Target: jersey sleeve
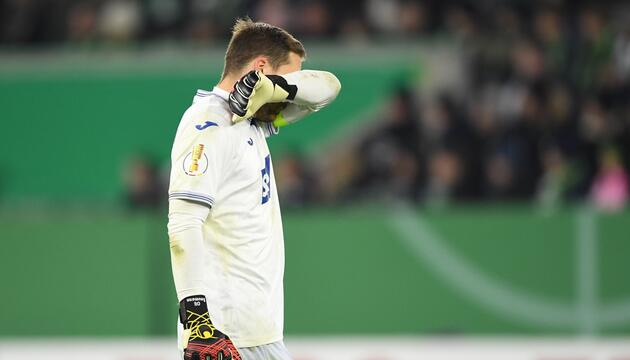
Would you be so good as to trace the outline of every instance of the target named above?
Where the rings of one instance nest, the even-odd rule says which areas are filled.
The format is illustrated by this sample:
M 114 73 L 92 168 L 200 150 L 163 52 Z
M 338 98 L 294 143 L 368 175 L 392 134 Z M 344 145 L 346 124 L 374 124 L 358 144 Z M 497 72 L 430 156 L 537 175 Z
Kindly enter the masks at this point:
M 329 72 L 312 70 L 303 70 L 283 75 L 287 83 L 298 86 L 296 96 L 272 123 L 276 129 L 296 122 L 306 116 L 321 109 L 334 101 L 341 89 L 341 84 L 335 75 Z
M 181 124 L 175 139 L 171 156 L 171 168 L 169 190 L 169 199 L 185 199 L 201 203 L 213 208 L 222 181 L 225 173 L 225 166 L 231 149 L 226 145 L 225 136 L 221 136 L 221 128 L 215 123 L 211 121 L 197 121 L 193 120 Z
M 277 131 L 282 127 L 296 122 L 315 111 L 309 107 L 296 104 L 290 103 L 285 109 L 281 111 L 273 122 L 273 126 Z
M 317 111 L 334 101 L 341 89 L 341 84 L 337 77 L 333 74 L 326 71 L 306 70 L 299 71 L 283 75 L 288 84 L 297 85 L 297 91 L 292 103 L 299 105 L 312 111 Z

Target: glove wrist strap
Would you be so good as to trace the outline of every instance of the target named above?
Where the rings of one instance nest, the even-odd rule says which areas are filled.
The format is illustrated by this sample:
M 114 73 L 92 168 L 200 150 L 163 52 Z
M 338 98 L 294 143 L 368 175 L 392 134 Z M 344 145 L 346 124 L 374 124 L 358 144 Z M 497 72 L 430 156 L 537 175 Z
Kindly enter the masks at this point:
M 185 329 L 189 329 L 197 324 L 202 323 L 213 324 L 210 320 L 205 296 L 201 295 L 197 295 L 191 296 L 185 298 L 180 301 L 180 306 L 179 313 L 180 321 L 183 325 Z
M 279 86 L 283 89 L 289 94 L 286 99 L 289 100 L 294 100 L 298 89 L 296 85 L 290 85 L 283 76 L 277 75 L 266 75 L 272 82 L 275 86 Z

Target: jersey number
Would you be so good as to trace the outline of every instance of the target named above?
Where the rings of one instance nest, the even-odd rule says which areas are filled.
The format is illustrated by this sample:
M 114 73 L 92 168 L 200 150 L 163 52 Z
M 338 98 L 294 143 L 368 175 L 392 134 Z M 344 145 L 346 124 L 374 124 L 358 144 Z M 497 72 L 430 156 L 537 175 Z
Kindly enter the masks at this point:
M 268 202 L 271 195 L 271 177 L 270 172 L 271 164 L 270 155 L 265 156 L 265 168 L 261 169 L 262 177 L 262 205 Z

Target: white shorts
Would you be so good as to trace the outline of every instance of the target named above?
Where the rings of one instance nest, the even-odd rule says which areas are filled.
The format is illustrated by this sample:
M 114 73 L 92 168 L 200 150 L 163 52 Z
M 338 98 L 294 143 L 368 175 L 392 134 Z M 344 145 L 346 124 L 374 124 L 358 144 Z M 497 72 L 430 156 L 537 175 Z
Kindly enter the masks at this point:
M 292 360 L 287 348 L 282 341 L 276 342 L 264 345 L 251 347 L 242 348 L 238 349 L 241 356 L 242 360 Z

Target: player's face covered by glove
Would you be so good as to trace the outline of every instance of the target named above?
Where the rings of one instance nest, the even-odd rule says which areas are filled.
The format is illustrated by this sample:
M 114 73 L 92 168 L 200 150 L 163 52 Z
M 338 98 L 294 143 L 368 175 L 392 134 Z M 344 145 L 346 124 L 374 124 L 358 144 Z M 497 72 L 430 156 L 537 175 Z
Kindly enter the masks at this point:
M 286 108 L 288 104 L 287 102 L 283 102 L 279 103 L 268 103 L 263 106 L 255 113 L 253 119 L 264 122 L 272 122 L 276 119 L 280 112 Z

